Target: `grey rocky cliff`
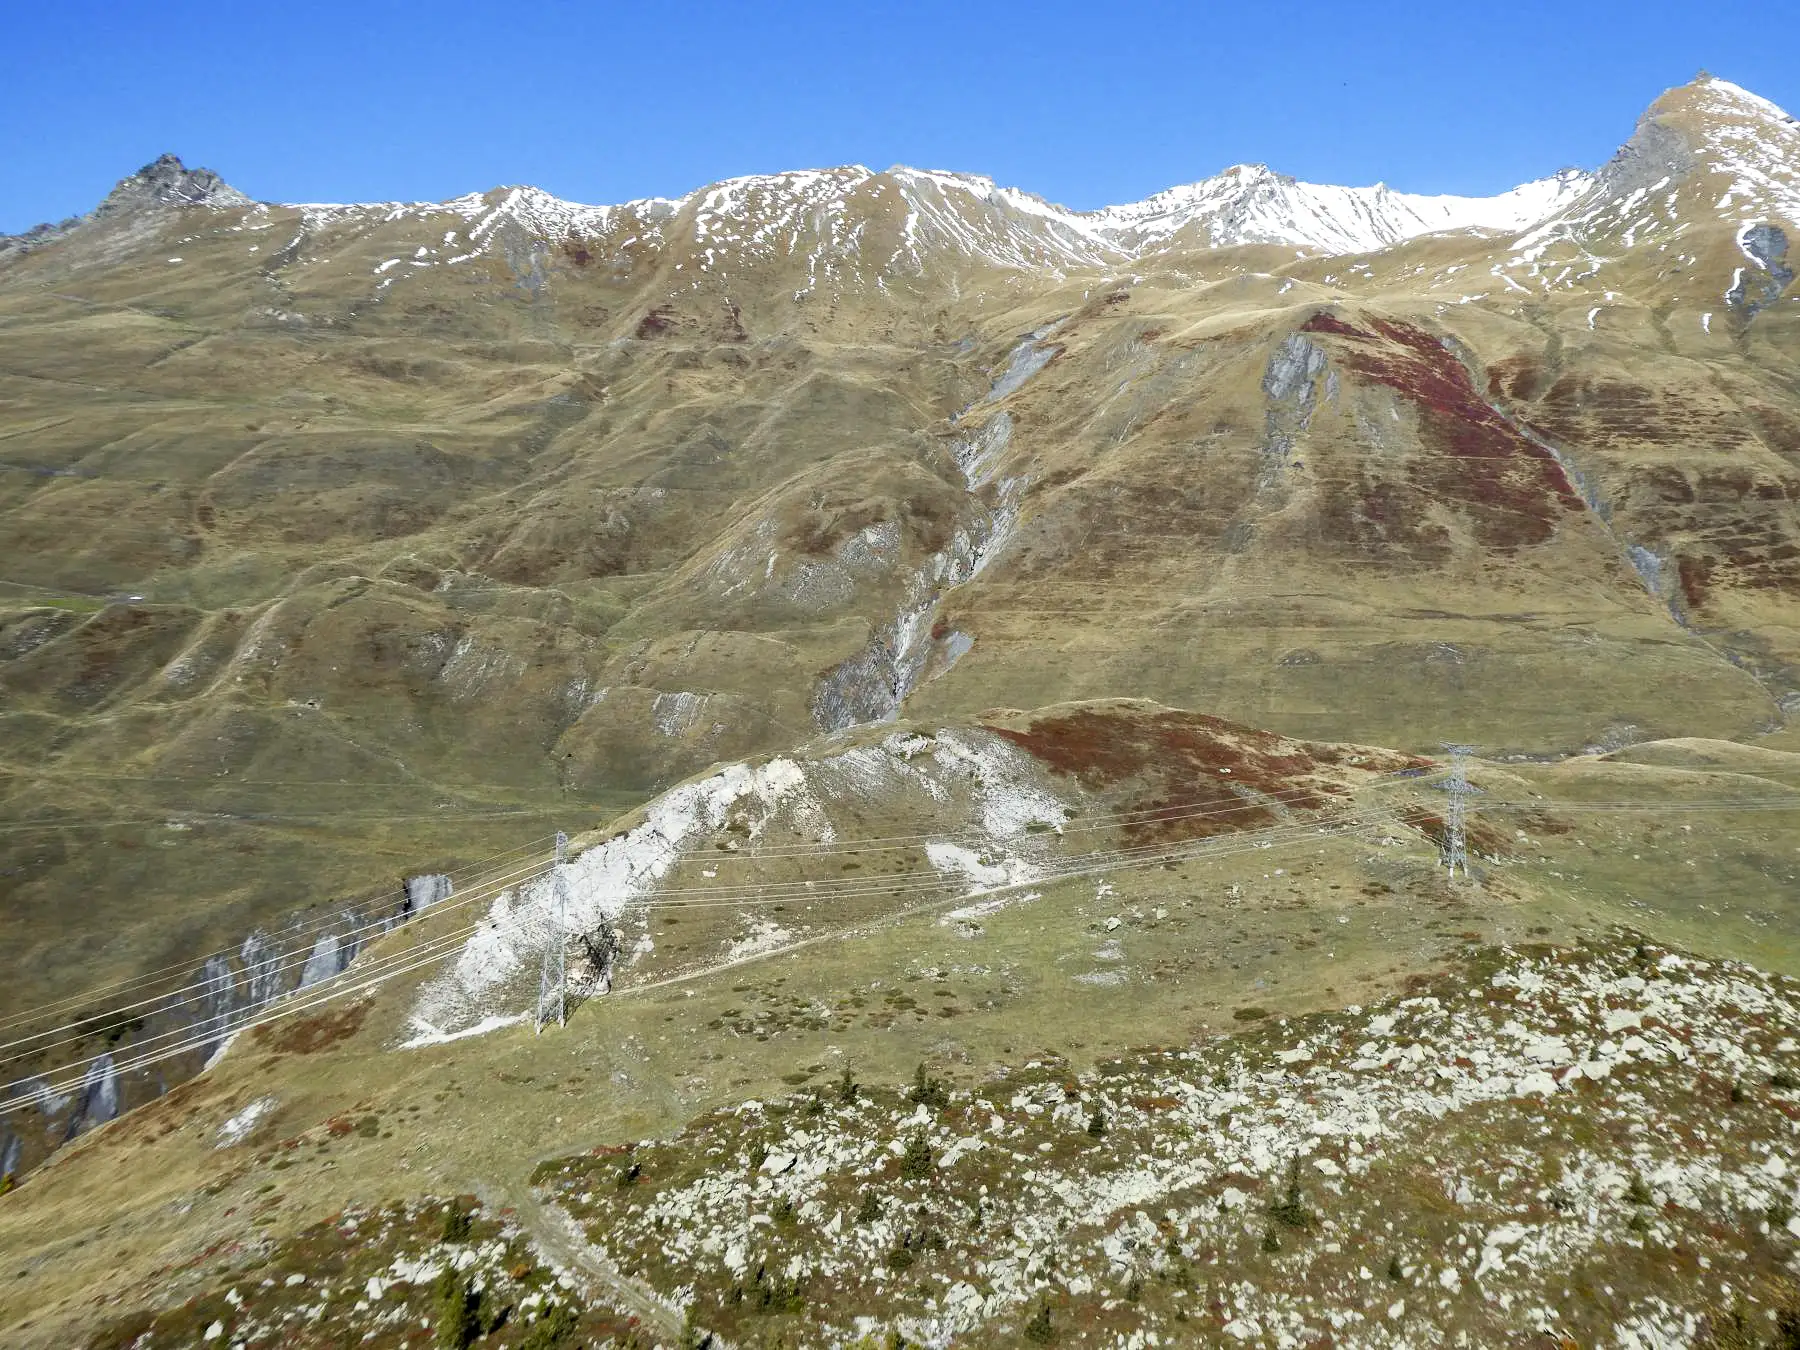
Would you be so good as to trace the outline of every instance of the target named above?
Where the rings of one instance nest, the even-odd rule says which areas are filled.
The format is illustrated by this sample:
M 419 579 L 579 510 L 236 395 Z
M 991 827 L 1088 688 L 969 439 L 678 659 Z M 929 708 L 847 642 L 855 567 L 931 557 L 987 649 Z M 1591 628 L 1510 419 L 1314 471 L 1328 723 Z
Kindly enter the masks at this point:
M 1739 268 L 1725 297 L 1727 305 L 1741 312 L 1746 322 L 1757 313 L 1778 301 L 1794 279 L 1795 271 L 1786 263 L 1790 242 L 1783 230 L 1770 222 L 1759 222 L 1745 227 L 1739 234 L 1737 244 L 1749 268 Z
M 24 1174 L 69 1140 L 165 1093 L 169 1088 L 203 1070 L 236 1033 L 253 1024 L 265 1010 L 343 973 L 370 942 L 453 896 L 456 887 L 447 873 L 426 873 L 401 877 L 397 890 L 329 912 L 295 911 L 282 923 L 254 929 L 234 951 L 218 951 L 204 958 L 182 984 L 129 1005 L 111 1019 L 101 1013 L 87 1019 L 95 1028 L 60 1059 L 28 1054 L 14 1059 L 30 1076 L 0 1080 L 0 1100 L 27 1106 L 0 1121 L 0 1174 Z M 182 1052 L 144 1063 L 143 1056 L 173 1045 Z
M 95 210 L 92 216 L 100 218 L 147 207 L 178 207 L 201 206 L 220 208 L 244 207 L 253 204 L 250 198 L 233 188 L 209 168 L 188 169 L 175 154 L 164 154 L 135 173 L 121 180 Z
M 224 209 L 252 206 L 252 199 L 227 184 L 216 172 L 206 168 L 188 169 L 177 155 L 166 154 L 119 181 L 93 212 L 56 223 L 43 223 L 17 235 L 0 235 L 0 260 L 11 254 L 20 254 L 63 238 L 91 222 L 122 219 L 146 212 L 197 207 Z
M 1687 135 L 1661 118 L 1654 108 L 1640 120 L 1631 138 L 1597 174 L 1591 190 L 1571 209 L 1578 212 L 1585 203 L 1600 203 L 1626 197 L 1636 191 L 1650 189 L 1664 179 L 1678 182 L 1689 175 L 1697 166 L 1696 152 Z
M 404 917 L 411 917 L 451 897 L 454 892 L 454 887 L 450 876 L 440 873 L 409 876 L 403 883 L 404 900 L 402 913 Z

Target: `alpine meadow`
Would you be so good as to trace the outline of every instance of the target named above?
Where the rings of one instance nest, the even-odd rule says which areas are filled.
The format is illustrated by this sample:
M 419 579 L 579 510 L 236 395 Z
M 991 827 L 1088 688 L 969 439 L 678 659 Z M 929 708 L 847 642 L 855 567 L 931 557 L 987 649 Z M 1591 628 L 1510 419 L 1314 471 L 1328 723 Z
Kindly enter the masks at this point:
M 1078 212 L 972 174 L 850 166 L 717 181 L 681 197 L 593 207 L 513 186 L 436 203 L 270 204 L 168 154 L 125 178 L 91 213 L 0 240 L 0 1344 L 27 1348 L 1077 1346 L 1795 1346 L 1800 1334 L 1800 122 L 1750 91 L 1706 74 L 1659 97 L 1612 160 L 1477 199 L 1309 184 L 1251 164 L 1134 203 Z

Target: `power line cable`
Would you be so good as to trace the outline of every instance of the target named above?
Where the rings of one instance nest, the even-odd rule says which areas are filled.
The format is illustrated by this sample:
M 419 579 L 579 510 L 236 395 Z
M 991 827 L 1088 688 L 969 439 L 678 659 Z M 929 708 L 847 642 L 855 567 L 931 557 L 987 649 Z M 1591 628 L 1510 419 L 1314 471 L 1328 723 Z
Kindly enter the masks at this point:
M 362 972 L 346 971 L 364 982 L 322 991 L 319 996 L 294 1006 L 284 1003 L 275 1012 L 253 1018 L 226 1032 L 212 1032 L 190 1037 L 181 1042 L 113 1064 L 113 1072 L 121 1076 L 237 1034 L 246 1029 L 321 1006 L 337 998 L 367 989 L 395 976 L 437 961 L 482 924 L 478 921 L 390 959 L 403 964 L 376 967 Z M 87 1084 L 92 1068 L 102 1056 L 86 1061 L 79 1074 L 71 1070 L 58 1084 L 35 1084 L 29 1094 L 0 1100 L 0 1115 L 40 1104 L 46 1093 L 63 1097 Z M 1263 846 L 1257 840 L 1230 841 L 1236 848 L 1214 850 L 1218 852 L 1246 851 Z M 1068 872 L 1068 876 L 1118 869 L 1118 863 Z M 1013 889 L 1040 882 L 1033 880 L 995 889 Z M 428 953 L 418 960 L 406 960 L 424 949 Z M 958 878 L 945 878 L 947 884 L 954 885 Z M 23 1084 L 10 1084 L 10 1090 Z
M 92 987 L 85 992 L 69 995 L 25 1013 L 12 1015 L 0 1021 L 0 1032 L 26 1021 L 86 1002 L 99 1001 L 111 994 L 124 993 L 164 978 L 181 978 L 192 974 L 196 968 L 215 958 L 229 958 L 238 954 L 240 947 L 223 948 L 105 985 Z M 538 847 L 551 837 L 543 837 L 462 866 L 447 873 L 454 885 L 457 878 L 492 867 L 501 860 Z M 337 913 L 285 930 L 283 936 L 315 935 L 341 918 L 341 908 Z M 393 893 L 390 887 L 325 902 L 335 906 L 350 906 L 370 902 Z
M 400 974 L 438 961 L 471 930 L 473 926 L 442 939 L 437 939 L 402 956 L 411 957 L 424 950 L 423 958 L 355 974 L 362 983 L 322 990 L 319 996 L 299 1001 L 284 1001 L 271 1012 L 266 1011 L 227 1029 L 194 1037 L 188 1041 L 113 1065 L 114 1074 L 123 1075 L 233 1037 L 261 1025 L 317 1008 L 337 999 L 372 988 Z M 33 1086 L 30 1093 L 0 1100 L 0 1116 L 39 1105 L 48 1096 L 64 1097 L 84 1087 L 100 1056 L 84 1062 L 80 1074 L 70 1074 L 54 1084 L 47 1081 Z M 21 1084 L 8 1084 L 8 1090 Z
M 241 977 L 229 971 L 220 977 L 203 979 L 198 985 L 189 984 L 131 1003 L 109 1008 L 104 1012 L 77 1019 L 0 1044 L 0 1060 L 0 1064 L 10 1063 L 114 1029 L 131 1012 L 156 1005 L 187 1004 L 221 989 L 235 988 Z M 314 956 L 314 944 L 302 942 L 299 947 L 284 947 L 273 965 L 258 964 L 247 969 L 243 978 L 247 981 L 267 980 L 306 968 Z M 429 913 L 448 912 L 499 894 L 504 889 L 542 873 L 542 864 L 533 864 L 498 878 L 456 900 L 433 906 Z M 357 940 L 393 931 L 397 925 L 390 917 L 349 930 L 344 937 Z M 46 1038 L 68 1032 L 55 1041 Z
M 810 898 L 830 900 L 851 896 L 932 892 L 956 888 L 966 889 L 967 878 L 935 872 L 926 874 L 915 873 L 896 885 L 869 879 L 822 892 L 810 891 Z M 1134 864 L 1139 858 L 1160 859 L 1184 851 L 1163 845 L 1147 845 L 1136 850 L 1098 851 L 1077 859 L 1081 866 L 1061 868 L 1033 880 L 1044 882 Z M 140 1053 L 122 1066 L 115 1061 L 115 1073 L 155 1061 L 144 1057 L 147 1053 L 166 1057 L 217 1038 L 217 1031 L 193 1034 L 189 1028 L 174 1029 L 133 1046 Z M 1312 821 L 1260 833 L 1256 838 L 1241 840 L 1242 848 L 1270 847 L 1272 840 L 1319 834 L 1323 827 Z M 677 889 L 644 899 L 645 907 L 668 903 L 676 905 L 711 904 L 742 908 L 746 903 L 742 898 L 725 901 L 682 901 L 680 896 L 711 893 L 717 888 Z M 469 935 L 481 926 L 482 919 L 457 929 L 446 941 Z M 153 1052 L 146 1048 L 170 1040 L 178 1041 L 176 1047 Z M 750 904 L 780 903 L 779 899 L 764 895 Z M 1388 814 L 1385 809 L 1367 813 L 1372 820 Z M 1233 843 L 1237 840 L 1214 840 L 1213 845 Z M 97 1063 L 100 1055 L 86 1062 Z
M 1385 808 L 1304 821 L 1250 835 L 1236 835 L 1184 845 L 1143 845 L 1134 850 L 1098 851 L 1071 859 L 1050 871 L 995 887 L 960 893 L 970 897 L 1163 861 L 1223 856 L 1340 832 L 1392 816 Z M 902 880 L 862 879 L 843 887 L 800 884 L 799 896 L 822 900 L 953 888 L 967 879 L 942 874 L 915 874 Z M 739 894 L 730 899 L 692 898 L 715 895 L 720 888 L 687 888 L 645 897 L 639 904 L 646 908 L 664 903 L 742 907 L 748 904 L 782 903 L 768 895 L 769 887 L 749 889 L 762 892 L 750 901 Z M 370 987 L 400 972 L 378 963 L 358 975 L 374 977 L 361 984 L 324 992 L 321 996 L 259 1020 L 266 1021 L 317 1006 L 344 993 Z M 126 1072 L 217 1039 L 217 1033 L 208 1033 L 131 1060 L 114 1072 Z M 1651 809 L 1689 811 L 1741 809 L 1752 803 L 1728 798 L 1657 804 Z M 404 967 L 409 970 L 431 962 L 462 937 L 482 926 L 479 920 L 429 943 L 431 954 Z M 1652 805 L 1640 802 L 1580 804 L 1575 809 L 1641 811 Z M 1754 804 L 1765 810 L 1800 810 L 1800 800 L 1764 800 Z M 0 1104 L 0 1114 L 40 1100 L 45 1088 L 36 1087 L 30 1097 Z M 1495 803 L 1496 807 L 1546 808 L 1542 800 Z M 75 1085 L 73 1076 L 66 1078 L 59 1092 Z

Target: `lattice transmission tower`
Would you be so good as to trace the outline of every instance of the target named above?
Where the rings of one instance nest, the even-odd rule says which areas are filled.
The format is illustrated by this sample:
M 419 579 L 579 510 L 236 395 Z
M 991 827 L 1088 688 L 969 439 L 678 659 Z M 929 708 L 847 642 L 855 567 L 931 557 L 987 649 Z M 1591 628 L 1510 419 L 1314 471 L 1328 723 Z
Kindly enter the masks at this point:
M 1467 780 L 1467 758 L 1474 753 L 1474 746 L 1447 743 L 1443 748 L 1451 755 L 1450 775 L 1440 788 L 1448 795 L 1442 857 L 1452 879 L 1460 872 L 1465 879 L 1470 876 L 1466 839 L 1466 823 L 1469 798 L 1482 791 Z
M 559 1026 L 566 1025 L 567 1005 L 567 983 L 566 952 L 568 934 L 566 888 L 561 869 L 566 853 L 567 835 L 559 831 L 555 837 L 553 861 L 547 879 L 551 887 L 548 910 L 552 931 L 543 951 L 535 1029 L 540 1035 L 543 1028 L 553 1017 Z

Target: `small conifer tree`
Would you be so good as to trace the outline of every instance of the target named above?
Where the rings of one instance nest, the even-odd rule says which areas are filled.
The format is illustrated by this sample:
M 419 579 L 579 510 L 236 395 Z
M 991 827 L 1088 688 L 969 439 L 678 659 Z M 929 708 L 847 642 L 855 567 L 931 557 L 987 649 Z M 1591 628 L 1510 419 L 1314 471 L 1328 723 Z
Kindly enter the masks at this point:
M 908 1179 L 922 1179 L 931 1175 L 935 1167 L 935 1157 L 922 1131 L 917 1131 L 908 1138 L 901 1160 L 901 1175 Z

